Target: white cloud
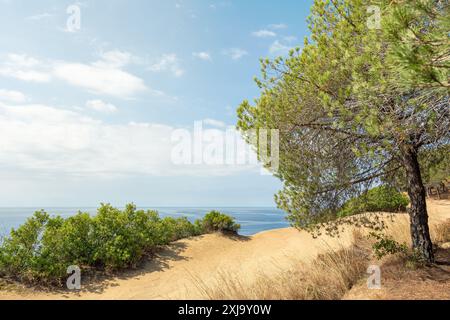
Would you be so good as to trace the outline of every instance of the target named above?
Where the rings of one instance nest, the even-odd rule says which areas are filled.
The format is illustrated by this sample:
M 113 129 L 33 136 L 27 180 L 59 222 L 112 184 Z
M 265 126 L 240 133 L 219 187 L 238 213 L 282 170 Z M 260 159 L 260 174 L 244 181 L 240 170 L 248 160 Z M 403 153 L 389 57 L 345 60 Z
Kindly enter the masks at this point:
M 40 13 L 38 14 L 37 14 L 30 16 L 25 19 L 29 20 L 33 20 L 38 21 L 50 18 L 54 16 L 53 14 L 49 13 Z
M 42 105 L 11 106 L 0 105 L 0 164 L 19 171 L 35 171 L 58 175 L 61 174 L 78 175 L 126 174 L 141 173 L 157 175 L 167 170 L 167 164 L 170 160 L 170 139 L 171 127 L 157 124 L 148 124 L 142 125 L 134 124 L 112 125 L 106 124 L 75 112 Z
M 144 80 L 122 69 L 130 63 L 137 63 L 138 58 L 128 52 L 117 50 L 103 52 L 100 55 L 100 60 L 89 64 L 62 62 L 55 63 L 53 70 L 55 77 L 66 81 L 72 85 L 84 88 L 92 92 L 125 98 L 129 98 L 148 89 L 145 85 Z
M 208 118 L 203 120 L 203 124 L 215 127 L 224 128 L 226 127 L 226 124 L 224 122 L 217 120 Z
M 205 61 L 210 61 L 212 60 L 211 55 L 207 52 L 194 52 L 193 55 L 195 57 Z
M 41 174 L 57 177 L 60 181 L 64 176 L 103 177 L 111 178 L 115 176 L 140 175 L 168 176 L 179 175 L 225 175 L 234 174 L 243 170 L 258 170 L 254 164 L 233 166 L 189 165 L 177 165 L 173 163 L 171 155 L 173 150 L 172 134 L 176 128 L 159 123 L 142 123 L 108 124 L 77 112 L 51 106 L 36 104 L 13 106 L 0 103 L 0 167 L 7 168 L 8 172 L 27 177 Z
M 253 36 L 261 38 L 274 37 L 277 35 L 275 32 L 268 30 L 264 29 L 262 30 L 256 31 L 252 33 Z
M 232 4 L 230 1 L 219 1 L 219 2 L 208 5 L 210 6 L 208 7 L 214 10 L 221 8 L 229 7 L 233 5 Z
M 148 70 L 155 72 L 164 72 L 168 71 L 172 73 L 175 77 L 180 77 L 184 74 L 184 70 L 180 67 L 180 62 L 177 56 L 178 55 L 171 53 L 173 54 L 165 54 L 155 63 L 151 64 L 148 68 Z
M 292 48 L 293 47 L 284 44 L 278 40 L 277 40 L 273 42 L 269 49 L 270 54 L 275 55 L 287 55 Z
M 287 42 L 294 42 L 298 40 L 297 37 L 293 36 L 286 36 L 282 38 Z
M 100 54 L 101 60 L 94 63 L 95 66 L 103 67 L 120 68 L 124 67 L 129 64 L 136 61 L 138 59 L 131 54 L 131 53 L 123 51 L 117 50 L 113 50 L 111 51 L 103 52 Z
M 10 77 L 29 82 L 37 82 L 41 83 L 48 82 L 51 80 L 51 76 L 47 73 L 31 70 L 19 70 L 12 68 L 1 68 L 0 66 L 0 75 L 7 77 Z
M 118 108 L 114 105 L 103 101 L 98 99 L 94 100 L 90 100 L 86 102 L 86 107 L 92 110 L 103 113 L 114 113 L 118 111 Z
M 20 103 L 27 101 L 27 97 L 22 92 L 11 90 L 0 89 L 0 100 L 11 102 Z
M 24 54 L 19 54 L 11 53 L 6 56 L 6 60 L 5 64 L 8 66 L 16 67 L 21 68 L 28 68 L 35 67 L 41 64 L 41 61 L 38 60 L 34 58 Z
M 285 29 L 289 27 L 287 25 L 283 23 L 278 23 L 280 24 L 270 24 L 268 27 L 271 29 L 279 30 L 280 29 Z
M 40 61 L 34 58 L 27 55 L 21 54 L 7 54 L 0 65 L 0 75 L 2 76 L 19 79 L 20 80 L 30 82 L 48 82 L 51 80 L 51 76 L 48 71 L 44 70 L 45 68 L 44 64 Z
M 50 60 L 44 62 L 29 56 L 20 54 L 9 54 L 0 65 L 0 75 L 7 77 L 11 77 L 25 81 L 38 82 L 49 82 L 55 78 L 66 81 L 68 84 L 86 89 L 91 92 L 125 98 L 129 98 L 148 89 L 142 79 L 122 69 L 130 63 L 135 63 L 137 58 L 129 53 L 117 50 L 105 52 L 100 55 L 100 60 L 89 64 Z M 150 90 L 150 92 L 159 93 L 155 90 Z
M 54 76 L 61 79 L 72 85 L 77 86 L 98 94 L 103 94 L 125 98 L 128 98 L 147 89 L 143 80 L 129 73 L 116 68 L 108 67 L 101 67 L 97 65 L 90 65 L 78 63 L 57 63 L 54 68 Z
M 245 50 L 238 48 L 232 48 L 227 50 L 226 51 L 225 49 L 224 54 L 230 57 L 234 60 L 238 60 L 247 55 L 248 55 L 248 52 Z

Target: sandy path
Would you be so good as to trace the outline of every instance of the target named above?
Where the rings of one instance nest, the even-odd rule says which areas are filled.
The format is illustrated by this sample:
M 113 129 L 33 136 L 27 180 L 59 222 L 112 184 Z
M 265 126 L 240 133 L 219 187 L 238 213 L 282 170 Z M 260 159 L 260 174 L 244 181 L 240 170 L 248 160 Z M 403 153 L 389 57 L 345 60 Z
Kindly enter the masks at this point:
M 352 238 L 350 229 L 343 233 L 339 239 L 333 239 L 323 236 L 315 240 L 307 232 L 300 232 L 291 228 L 287 228 L 260 233 L 252 237 L 231 238 L 218 235 L 206 235 L 201 237 L 179 241 L 159 254 L 157 259 L 147 262 L 141 270 L 127 272 L 120 277 L 104 281 L 96 285 L 86 285 L 80 293 L 67 292 L 53 293 L 34 292 L 27 290 L 20 292 L 0 292 L 0 299 L 188 299 L 199 299 L 206 298 L 198 287 L 198 278 L 202 283 L 211 284 L 222 273 L 232 274 L 248 281 L 254 279 L 258 273 L 262 272 L 269 276 L 284 268 L 289 268 L 292 264 L 292 256 L 306 262 L 330 247 L 337 248 L 349 246 Z M 435 222 L 450 219 L 450 201 L 433 202 L 429 202 L 429 211 L 431 220 Z M 400 215 L 398 219 L 406 221 L 407 215 Z

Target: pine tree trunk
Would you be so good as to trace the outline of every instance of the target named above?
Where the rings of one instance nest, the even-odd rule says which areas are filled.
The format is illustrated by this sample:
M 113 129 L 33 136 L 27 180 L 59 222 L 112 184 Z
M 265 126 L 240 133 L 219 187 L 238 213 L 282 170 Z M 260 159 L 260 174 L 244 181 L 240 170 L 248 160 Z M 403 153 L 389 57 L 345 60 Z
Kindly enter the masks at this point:
M 426 191 L 422 180 L 417 151 L 412 148 L 408 148 L 403 155 L 403 160 L 407 178 L 408 193 L 411 201 L 411 206 L 409 210 L 411 234 L 413 247 L 421 256 L 426 262 L 433 263 L 434 259 L 433 245 L 431 240 L 428 223 L 428 218 L 426 200 Z

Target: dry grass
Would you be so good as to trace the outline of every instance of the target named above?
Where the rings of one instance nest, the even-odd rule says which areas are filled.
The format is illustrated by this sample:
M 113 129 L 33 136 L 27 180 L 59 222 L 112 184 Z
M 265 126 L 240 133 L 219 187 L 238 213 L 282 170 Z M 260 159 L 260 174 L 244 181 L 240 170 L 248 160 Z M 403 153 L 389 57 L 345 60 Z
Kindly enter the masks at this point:
M 433 241 L 438 244 L 440 244 L 450 242 L 450 219 L 445 222 L 433 226 L 431 231 L 432 233 Z
M 370 256 L 370 251 L 367 246 L 367 242 L 360 232 L 354 232 L 354 245 L 348 248 L 342 248 L 338 251 L 330 249 L 325 253 L 318 256 L 312 263 L 306 264 L 292 259 L 292 268 L 279 274 L 275 277 L 267 277 L 261 273 L 252 284 L 243 282 L 238 276 L 228 273 L 221 272 L 213 285 L 209 285 L 199 279 L 195 279 L 197 286 L 203 295 L 213 300 L 330 300 L 341 299 L 345 294 L 366 272 Z
M 304 263 L 292 258 L 292 267 L 288 270 L 280 270 L 277 276 L 269 277 L 263 274 L 257 275 L 256 280 L 250 283 L 243 281 L 239 275 L 220 271 L 214 282 L 208 284 L 200 279 L 195 279 L 196 285 L 203 295 L 212 300 L 335 300 L 344 298 L 353 286 L 363 292 L 358 298 L 369 298 L 372 293 L 365 286 L 365 282 L 361 280 L 365 277 L 368 265 L 374 262 L 371 253 L 372 242 L 367 238 L 367 232 L 354 231 L 353 245 L 336 251 L 330 248 L 326 253 L 320 255 L 310 263 Z M 408 286 L 409 282 L 423 288 L 415 298 L 428 297 L 437 298 L 446 296 L 441 293 L 448 288 L 448 277 L 438 269 L 420 269 L 412 270 L 408 268 L 404 257 L 392 256 L 377 262 L 383 265 L 383 280 L 390 292 L 384 297 L 395 298 L 401 298 L 402 294 L 410 294 L 406 290 L 396 290 L 397 287 Z M 411 241 L 409 223 L 408 219 L 398 219 L 386 230 L 386 234 L 393 237 L 396 241 L 410 245 Z M 432 225 L 431 230 L 433 242 L 437 244 L 445 243 L 450 241 L 450 219 L 446 222 Z M 440 249 L 438 256 L 446 253 Z M 423 292 L 428 292 L 428 295 L 423 296 Z M 426 278 L 428 282 L 422 282 Z M 412 283 L 409 279 L 415 279 Z
M 397 242 L 402 243 L 406 243 L 409 247 L 411 244 L 411 237 L 409 221 L 408 219 L 397 219 L 394 224 L 389 226 L 385 231 L 386 234 L 393 237 Z M 450 242 L 450 219 L 446 221 L 438 223 L 430 223 L 430 230 L 432 241 L 436 244 L 440 244 Z
M 349 291 L 344 297 L 344 299 L 351 300 L 419 300 L 450 300 L 450 249 L 444 249 L 437 247 L 435 255 L 438 263 L 434 265 L 423 265 L 412 263 L 407 257 L 398 255 L 385 257 L 381 263 L 382 273 L 382 277 L 381 282 L 382 286 L 380 290 L 372 290 L 368 289 L 366 283 L 362 280 Z
M 391 237 L 398 242 L 407 244 L 407 246 L 411 246 L 412 244 L 410 229 L 410 224 L 409 219 L 396 219 L 394 223 L 389 225 L 388 228 L 382 232 L 386 234 L 386 235 Z

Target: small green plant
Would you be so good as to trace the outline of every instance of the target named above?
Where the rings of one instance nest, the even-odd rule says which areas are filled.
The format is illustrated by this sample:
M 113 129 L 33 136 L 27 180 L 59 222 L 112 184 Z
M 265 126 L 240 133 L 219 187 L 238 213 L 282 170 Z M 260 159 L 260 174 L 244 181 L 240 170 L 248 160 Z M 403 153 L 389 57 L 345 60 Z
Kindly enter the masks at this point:
M 203 218 L 202 223 L 203 230 L 208 233 L 211 232 L 227 232 L 236 233 L 240 229 L 240 225 L 235 223 L 234 218 L 216 211 L 212 211 Z
M 416 269 L 424 266 L 428 263 L 427 262 L 418 250 L 412 250 L 412 252 L 405 258 L 407 258 L 405 263 L 406 267 L 410 268 L 411 269 Z
M 376 240 L 372 247 L 373 251 L 375 255 L 379 260 L 386 256 L 390 255 L 401 254 L 407 257 L 408 251 L 408 246 L 405 244 L 401 244 L 389 236 L 384 235 L 379 233 L 371 232 L 368 237 Z
M 344 204 L 338 213 L 338 217 L 344 217 L 366 212 L 404 212 L 409 203 L 409 199 L 393 187 L 386 185 L 382 185 L 368 191 L 359 197 L 351 199 Z

